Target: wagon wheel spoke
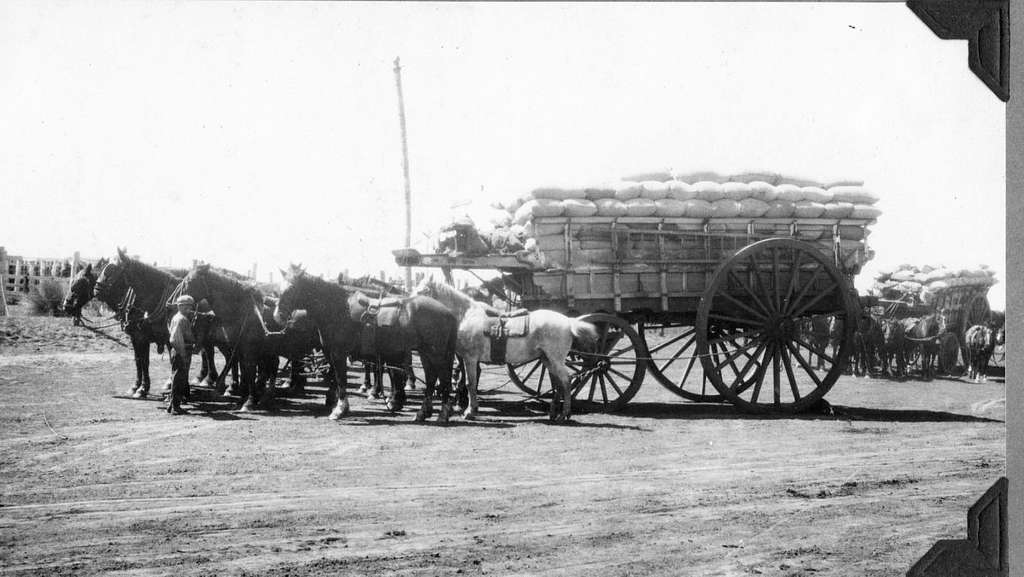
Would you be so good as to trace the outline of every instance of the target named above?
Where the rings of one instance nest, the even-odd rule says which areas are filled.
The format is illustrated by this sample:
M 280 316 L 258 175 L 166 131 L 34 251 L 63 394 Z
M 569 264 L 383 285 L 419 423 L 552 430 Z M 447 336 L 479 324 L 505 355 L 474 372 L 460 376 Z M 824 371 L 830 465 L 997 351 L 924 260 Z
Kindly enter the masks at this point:
M 775 406 L 777 407 L 781 405 L 781 381 L 780 364 L 781 362 L 780 351 L 778 347 L 773 347 L 773 401 Z
M 683 353 L 691 347 L 697 338 L 693 336 L 685 342 L 682 346 L 662 365 L 656 367 L 661 372 L 665 372 L 668 367 L 681 357 Z M 654 357 L 654 353 L 652 350 L 651 355 L 652 360 L 657 361 L 657 358 Z
M 835 359 L 824 352 L 824 349 L 818 349 L 797 336 L 793 336 L 792 340 L 805 348 L 811 353 L 823 359 L 831 364 L 835 364 Z
M 723 293 L 717 295 L 722 297 L 745 311 L 757 320 L 765 323 L 769 318 L 763 313 L 755 310 L 746 304 L 727 293 Z
M 742 288 L 744 292 L 748 294 L 752 301 L 760 307 L 761 311 L 760 313 L 754 313 L 751 309 L 751 313 L 756 315 L 763 319 L 767 317 L 770 313 L 770 309 L 767 308 L 761 300 L 755 293 L 752 287 L 748 286 L 747 282 L 740 277 L 735 271 L 731 270 L 729 272 L 730 278 L 734 280 L 734 282 Z M 730 298 L 727 292 L 723 292 L 716 296 L 720 296 Z
M 742 346 L 737 343 L 738 338 L 752 338 L 763 334 L 763 329 L 756 329 L 754 330 L 748 330 L 738 333 L 731 334 L 731 335 L 719 332 L 720 336 L 717 337 L 708 341 L 710 343 L 721 343 L 727 341 L 732 343 L 737 346 Z
M 822 386 L 822 382 L 808 362 L 800 354 L 798 349 L 791 343 L 787 341 L 786 345 L 793 356 L 808 375 L 814 381 L 817 386 Z
M 656 353 L 676 342 L 677 342 L 695 334 L 695 329 L 691 328 L 668 340 L 648 349 L 652 356 Z
M 715 369 L 719 369 L 728 364 L 735 366 L 734 362 L 740 355 L 746 355 L 751 361 L 754 358 L 747 354 L 746 351 L 759 345 L 763 346 L 763 339 L 758 338 L 753 340 L 742 346 L 738 346 L 735 351 L 731 354 L 722 362 L 715 365 Z M 718 347 L 722 345 L 719 343 L 714 343 L 713 346 Z
M 828 288 L 820 292 L 809 301 L 793 312 L 791 316 L 796 317 L 802 316 L 808 309 L 816 304 L 826 297 L 830 295 L 834 290 L 838 288 L 838 284 L 834 282 L 830 284 Z
M 759 396 L 762 384 L 769 365 L 769 358 L 775 345 L 774 343 L 768 342 L 760 356 L 757 369 L 751 380 L 747 382 L 742 386 L 737 388 L 737 393 L 740 394 L 744 392 L 753 385 L 753 390 L 751 394 L 751 402 L 755 404 Z
M 794 312 L 799 304 L 813 286 L 823 269 L 823 267 L 819 265 L 814 268 L 811 278 L 807 282 L 790 302 L 789 307 L 784 313 L 786 316 L 793 317 L 801 316 Z M 799 276 L 799 268 L 793 272 L 795 276 Z
M 756 363 L 759 369 L 761 364 L 757 360 L 758 356 L 763 352 L 768 343 L 762 340 L 753 354 L 749 359 L 730 386 L 735 391 L 740 392 L 739 386 L 743 383 L 743 379 L 752 366 Z
M 781 348 L 780 352 L 782 356 L 783 363 L 793 396 L 794 400 L 798 400 L 801 398 L 791 364 L 789 355 L 786 348 Z
M 618 385 L 615 379 L 612 378 L 611 374 L 604 374 L 603 376 L 616 392 L 620 397 L 623 393 L 623 390 Z M 629 378 L 617 371 L 613 371 L 617 374 L 622 377 L 628 382 Z
M 761 306 L 773 314 L 778 312 L 777 308 L 769 297 L 769 293 L 762 279 L 761 267 L 754 257 L 757 255 L 751 255 L 749 259 L 751 269 L 758 291 L 759 300 L 763 294 L 765 302 L 761 302 Z

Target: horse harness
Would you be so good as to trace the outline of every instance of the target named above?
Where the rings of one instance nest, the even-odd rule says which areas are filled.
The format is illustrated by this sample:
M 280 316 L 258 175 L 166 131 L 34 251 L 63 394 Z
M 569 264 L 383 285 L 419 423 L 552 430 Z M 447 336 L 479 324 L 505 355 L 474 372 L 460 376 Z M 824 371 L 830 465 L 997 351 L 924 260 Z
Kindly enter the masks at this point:
M 525 337 L 529 332 L 529 311 L 525 309 L 521 309 L 510 312 L 494 315 L 488 311 L 488 316 L 497 319 L 487 332 L 490 342 L 490 362 L 494 364 L 502 364 L 506 363 L 507 344 L 509 337 Z

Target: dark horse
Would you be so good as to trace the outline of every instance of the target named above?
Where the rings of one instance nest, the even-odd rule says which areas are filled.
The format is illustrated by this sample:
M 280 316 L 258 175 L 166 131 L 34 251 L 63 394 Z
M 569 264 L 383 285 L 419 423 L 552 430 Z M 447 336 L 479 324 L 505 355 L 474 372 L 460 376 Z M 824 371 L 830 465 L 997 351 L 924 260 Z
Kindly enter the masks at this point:
M 72 286 L 69 296 L 73 301 L 64 305 L 81 308 L 93 295 L 114 311 L 131 342 L 136 363 L 137 377 L 130 394 L 139 398 L 146 396 L 150 390 L 149 359 L 150 344 L 155 342 L 160 353 L 167 344 L 167 323 L 170 318 L 165 307 L 160 306 L 161 298 L 172 292 L 182 277 L 131 259 L 124 250 L 119 248 L 117 257 L 103 268 L 98 278 L 92 278 L 92 271 L 87 269 L 80 272 Z M 202 349 L 202 369 L 196 382 L 205 381 L 209 384 L 221 382 L 215 366 L 213 346 Z M 226 359 L 230 359 L 230 351 L 225 348 L 220 348 Z M 199 303 L 200 313 L 209 307 L 206 303 Z M 233 368 L 233 378 L 237 380 L 237 368 Z M 86 288 L 91 286 L 91 294 L 86 292 Z
M 81 316 L 83 307 L 93 298 L 93 293 L 97 278 L 93 265 L 91 263 L 77 272 L 72 281 L 68 292 L 61 306 L 62 310 L 73 317 L 75 326 L 79 326 L 83 323 Z M 102 271 L 108 262 L 105 258 L 99 260 L 96 264 L 96 269 Z
M 879 352 L 883 376 L 887 376 L 891 374 L 899 379 L 905 378 L 907 371 L 905 329 L 903 324 L 897 320 L 889 319 L 881 319 L 879 323 L 881 335 L 877 348 Z M 894 368 L 895 373 L 889 373 Z
M 918 319 L 908 319 L 904 321 L 905 330 L 906 350 L 920 349 L 921 374 L 924 380 L 930 380 L 934 378 L 939 349 L 939 336 L 947 329 L 947 316 L 945 311 L 939 311 Z
M 399 382 L 403 383 L 405 388 L 410 389 L 415 388 L 415 374 L 412 367 L 412 356 L 410 351 L 399 365 L 380 362 L 376 355 L 362 357 L 357 354 L 353 355 L 353 360 L 359 361 L 364 367 L 364 384 L 360 389 L 360 393 L 366 393 L 376 398 L 382 397 L 382 384 L 384 372 L 388 374 L 392 384 L 392 392 Z M 356 291 L 364 293 L 370 298 L 399 298 L 409 296 L 406 292 L 387 282 L 378 280 L 370 276 L 365 276 L 350 280 L 346 279 L 343 273 L 338 275 L 338 283 L 351 293 Z
M 209 265 L 203 264 L 192 269 L 180 283 L 180 294 L 192 296 L 197 302 L 204 300 L 208 302 L 216 318 L 216 329 L 211 332 L 213 336 L 228 343 L 239 364 L 241 374 L 240 399 L 240 410 L 247 411 L 255 409 L 257 372 L 261 357 L 266 356 L 265 349 L 269 349 L 264 314 L 264 296 L 254 283 L 238 280 L 220 272 L 212 270 Z M 274 387 L 272 382 L 266 389 L 260 401 L 260 408 L 269 408 L 274 392 Z
M 881 352 L 880 347 L 883 340 L 883 333 L 880 321 L 867 312 L 863 312 L 859 317 L 854 337 L 853 371 L 856 376 L 869 376 L 878 362 L 881 358 Z
M 136 381 L 130 392 L 132 396 L 139 398 L 147 396 L 150 388 L 149 363 L 150 343 L 156 343 L 160 353 L 168 344 L 168 324 L 170 317 L 165 302 L 179 282 L 174 275 L 130 258 L 120 247 L 116 259 L 105 267 L 96 281 L 94 289 L 94 296 L 118 312 L 124 332 L 129 336 L 133 349 L 136 367 Z
M 286 287 L 280 296 L 274 318 L 281 324 L 296 310 L 303 309 L 321 336 L 324 351 L 333 370 L 334 393 L 336 400 L 330 417 L 337 420 L 347 414 L 349 408 L 344 383 L 349 355 L 354 353 L 379 355 L 386 364 L 398 364 L 413 350 L 418 351 L 423 367 L 426 386 L 422 405 L 416 416 L 417 421 L 425 420 L 431 415 L 435 384 L 440 380 L 441 406 L 438 422 L 447 422 L 451 411 L 450 401 L 452 368 L 454 360 L 458 324 L 453 314 L 440 303 L 428 297 L 408 297 L 381 304 L 397 308 L 398 320 L 396 326 L 365 328 L 371 319 L 364 316 L 374 299 L 370 299 L 358 292 L 350 292 L 342 286 L 307 274 L 294 264 L 289 272 L 281 271 Z M 402 388 L 392 383 L 392 401 L 401 403 Z

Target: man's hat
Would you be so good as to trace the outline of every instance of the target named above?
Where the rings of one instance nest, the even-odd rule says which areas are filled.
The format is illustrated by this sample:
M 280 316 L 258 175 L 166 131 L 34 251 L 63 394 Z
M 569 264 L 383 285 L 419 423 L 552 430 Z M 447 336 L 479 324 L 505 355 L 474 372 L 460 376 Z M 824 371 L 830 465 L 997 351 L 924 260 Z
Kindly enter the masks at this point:
M 194 298 L 188 295 L 181 295 L 176 299 L 175 304 L 180 306 L 181 305 L 188 305 L 195 306 L 195 302 Z

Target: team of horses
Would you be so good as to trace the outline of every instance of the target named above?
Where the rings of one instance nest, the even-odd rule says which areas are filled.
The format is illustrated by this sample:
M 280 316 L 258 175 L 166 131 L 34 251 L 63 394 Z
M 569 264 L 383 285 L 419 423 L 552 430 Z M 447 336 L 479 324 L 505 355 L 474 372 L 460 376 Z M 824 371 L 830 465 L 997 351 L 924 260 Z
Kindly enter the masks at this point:
M 921 317 L 903 318 L 889 318 L 865 305 L 856 320 L 853 352 L 848 371 L 857 376 L 880 376 L 884 378 L 904 379 L 909 377 L 912 358 L 918 360 L 921 379 L 930 380 L 937 376 L 941 337 L 951 330 L 952 311 L 940 310 Z M 987 323 L 972 326 L 964 333 L 962 351 L 968 377 L 976 383 L 985 380 L 989 362 L 996 346 L 1003 345 L 1005 338 L 1004 328 L 1000 325 Z M 841 331 L 839 321 L 833 317 L 816 316 L 806 320 L 802 329 L 807 339 L 818 351 L 836 350 Z M 819 354 L 819 366 L 823 361 Z
M 402 410 L 411 369 L 411 354 L 416 351 L 422 363 L 425 389 L 415 420 L 422 421 L 432 417 L 435 396 L 440 402 L 437 421 L 447 423 L 452 413 L 452 374 L 457 354 L 465 367 L 469 390 L 462 417 L 473 420 L 478 412 L 477 390 L 479 363 L 492 363 L 489 335 L 502 318 L 501 311 L 477 301 L 446 284 L 425 280 L 412 296 L 394 297 L 309 275 L 299 265 L 282 272 L 282 289 L 276 297 L 265 294 L 258 285 L 226 270 L 203 264 L 186 271 L 165 271 L 132 258 L 120 247 L 115 258 L 104 264 L 98 273 L 91 265 L 76 274 L 63 307 L 78 320 L 87 301 L 95 297 L 113 311 L 130 340 L 136 363 L 136 380 L 129 394 L 137 399 L 150 394 L 149 360 L 151 345 L 156 344 L 159 353 L 168 346 L 168 327 L 176 297 L 189 294 L 199 305 L 193 328 L 203 363 L 200 380 L 226 394 L 239 397 L 239 411 L 271 410 L 278 387 L 273 386 L 283 357 L 289 361 L 292 371 L 287 393 L 302 392 L 302 360 L 315 350 L 321 349 L 329 367 L 325 377 L 328 387 L 327 403 L 332 420 L 349 414 L 346 386 L 348 361 L 356 358 L 389 374 L 391 387 L 385 406 L 392 411 Z M 584 346 L 598 338 L 595 326 L 550 310 L 530 311 L 529 331 L 507 339 L 507 352 L 499 361 L 519 363 L 540 359 L 546 365 L 555 389 L 549 418 L 554 422 L 566 422 L 571 416 L 570 375 L 564 360 L 575 343 Z M 213 363 L 215 348 L 228 360 L 223 371 L 238 371 L 229 387 Z

